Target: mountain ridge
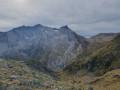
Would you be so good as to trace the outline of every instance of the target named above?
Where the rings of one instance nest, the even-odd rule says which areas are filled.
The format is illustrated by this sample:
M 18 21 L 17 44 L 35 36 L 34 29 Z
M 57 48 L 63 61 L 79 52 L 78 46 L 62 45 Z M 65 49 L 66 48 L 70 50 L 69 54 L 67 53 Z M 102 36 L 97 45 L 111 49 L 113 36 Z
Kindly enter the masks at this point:
M 75 58 L 81 57 L 92 54 L 93 52 L 99 49 L 103 46 L 104 46 L 103 42 L 101 42 L 101 47 L 99 42 L 98 45 L 94 40 L 88 39 L 84 37 L 77 34 L 70 29 L 67 25 L 63 26 L 56 30 L 56 29 L 50 27 L 44 26 L 40 24 L 36 24 L 38 25 L 30 26 L 24 26 L 24 25 L 13 29 L 7 32 L 2 33 L 1 31 L 0 36 L 0 47 L 1 51 L 0 52 L 0 56 L 4 57 L 4 58 L 20 60 L 25 60 L 29 58 L 34 58 L 32 59 L 38 60 L 49 68 L 56 71 L 61 70 L 65 67 L 65 65 L 71 61 L 73 61 L 77 59 Z M 114 38 L 117 34 L 112 34 L 110 39 L 105 42 L 106 43 Z M 94 48 L 93 46 L 94 44 Z

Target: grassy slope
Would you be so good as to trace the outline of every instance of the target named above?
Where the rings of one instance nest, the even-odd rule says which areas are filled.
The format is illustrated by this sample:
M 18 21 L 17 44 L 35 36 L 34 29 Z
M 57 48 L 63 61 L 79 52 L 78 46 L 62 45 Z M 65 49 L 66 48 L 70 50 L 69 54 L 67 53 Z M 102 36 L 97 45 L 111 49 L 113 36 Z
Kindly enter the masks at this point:
M 55 87 L 59 87 L 64 88 L 60 90 L 120 90 L 120 69 L 117 69 L 109 72 L 108 72 L 102 76 L 94 77 L 85 76 L 81 77 L 77 77 L 73 75 L 71 76 L 67 76 L 65 80 L 65 78 L 62 78 L 62 80 L 54 83 L 53 84 Z
M 73 74 L 81 70 L 89 70 L 89 71 L 94 73 L 96 75 L 102 75 L 108 71 L 114 70 L 115 69 L 120 68 L 120 33 L 115 39 L 111 41 L 106 45 L 102 48 L 92 54 L 90 57 L 79 59 L 76 61 L 69 64 L 64 68 L 64 72 L 71 73 Z
M 101 49 L 91 55 L 91 59 L 90 64 L 91 62 L 91 68 L 89 69 L 97 75 L 103 75 L 105 72 L 110 71 L 115 69 L 120 68 L 120 33 L 115 39 L 110 42 L 105 46 Z

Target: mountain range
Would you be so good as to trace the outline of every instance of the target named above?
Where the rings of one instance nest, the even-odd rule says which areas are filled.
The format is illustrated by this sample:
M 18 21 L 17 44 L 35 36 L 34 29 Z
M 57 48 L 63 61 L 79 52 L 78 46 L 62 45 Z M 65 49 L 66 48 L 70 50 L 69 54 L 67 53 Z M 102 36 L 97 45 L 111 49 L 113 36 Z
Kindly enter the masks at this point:
M 118 35 L 113 33 L 105 34 L 100 34 L 91 38 L 86 38 L 77 34 L 74 32 L 67 26 L 60 27 L 59 29 L 52 28 L 44 26 L 43 26 L 40 24 L 33 26 L 21 26 L 13 29 L 7 32 L 0 32 L 0 56 L 9 59 L 21 60 L 25 60 L 29 58 L 34 58 L 32 59 L 38 60 L 52 70 L 57 71 L 63 69 L 68 62 L 76 60 L 78 57 L 82 57 L 90 54 L 99 49 L 116 36 Z
M 120 89 L 119 85 L 120 81 L 120 45 L 120 33 L 101 33 L 95 36 L 88 38 L 86 38 L 82 36 L 77 34 L 73 31 L 67 26 L 63 26 L 58 29 L 57 28 L 53 28 L 41 25 L 42 24 L 38 24 L 34 26 L 22 26 L 18 27 L 6 32 L 0 32 L 0 58 L 1 56 L 0 63 L 0 89 L 3 90 L 23 89 L 28 90 L 44 89 L 53 90 L 93 90 L 93 89 L 98 90 L 114 90 L 114 88 L 110 89 L 113 83 L 117 88 L 116 89 L 116 90 Z M 109 79 L 111 80 L 106 81 L 105 77 Z M 100 84 L 102 86 L 99 86 L 99 82 Z

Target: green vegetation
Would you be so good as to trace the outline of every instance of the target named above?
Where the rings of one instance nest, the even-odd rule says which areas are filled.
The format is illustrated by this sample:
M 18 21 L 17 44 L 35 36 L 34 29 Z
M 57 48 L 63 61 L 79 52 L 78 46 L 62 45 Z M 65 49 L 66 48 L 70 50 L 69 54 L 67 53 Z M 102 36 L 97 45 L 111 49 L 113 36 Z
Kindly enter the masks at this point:
M 80 70 L 86 69 L 87 70 L 94 73 L 97 76 L 102 75 L 109 71 L 119 68 L 120 68 L 120 33 L 115 39 L 110 42 L 102 48 L 92 54 L 90 57 L 79 59 L 78 60 L 67 65 L 64 69 L 64 71 L 68 71 L 66 72 L 71 73 L 73 74 L 79 71 Z
M 115 39 L 110 42 L 105 46 L 103 48 L 92 54 L 91 59 L 91 67 L 92 65 L 91 70 L 93 72 L 94 72 L 95 75 L 102 75 L 107 72 L 115 69 L 120 68 L 120 35 L 118 35 Z
M 75 61 L 68 64 L 68 65 L 62 70 L 70 74 L 73 74 L 80 70 L 87 69 L 88 67 L 88 61 L 83 59 L 86 59 L 84 58 L 80 59 L 79 59 Z

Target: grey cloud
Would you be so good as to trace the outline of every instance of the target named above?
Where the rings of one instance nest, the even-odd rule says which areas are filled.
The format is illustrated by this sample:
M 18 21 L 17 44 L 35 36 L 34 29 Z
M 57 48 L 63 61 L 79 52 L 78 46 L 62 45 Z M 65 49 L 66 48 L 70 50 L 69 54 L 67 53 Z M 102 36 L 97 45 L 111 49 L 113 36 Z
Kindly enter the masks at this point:
M 67 25 L 73 30 L 78 33 L 82 35 L 87 36 L 93 35 L 102 32 L 119 32 L 120 30 L 120 0 L 77 0 L 1 0 L 0 6 L 3 8 L 0 8 L 0 31 L 6 31 L 18 26 L 23 25 L 34 25 L 39 23 L 44 25 L 46 26 L 59 27 L 63 25 Z

